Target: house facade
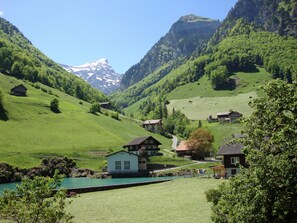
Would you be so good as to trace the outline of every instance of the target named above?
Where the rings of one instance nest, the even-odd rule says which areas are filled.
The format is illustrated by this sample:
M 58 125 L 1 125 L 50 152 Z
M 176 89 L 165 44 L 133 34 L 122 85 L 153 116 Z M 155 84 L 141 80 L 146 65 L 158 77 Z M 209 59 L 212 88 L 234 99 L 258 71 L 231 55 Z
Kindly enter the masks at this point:
M 139 156 L 135 154 L 127 152 L 128 151 L 120 151 L 113 153 L 109 154 L 106 156 L 107 160 L 107 172 L 111 174 L 124 174 L 137 173 L 141 168 L 142 170 L 143 166 L 139 167 Z
M 162 131 L 162 120 L 160 119 L 156 119 L 158 120 L 147 120 L 142 123 L 143 128 L 144 128 L 149 131 L 157 133 Z
M 140 137 L 133 140 L 122 147 L 125 149 L 127 149 L 128 152 L 133 153 L 140 156 L 150 156 L 157 155 L 160 149 L 159 150 L 159 145 L 161 145 L 161 143 L 157 140 L 151 136 L 147 136 L 143 137 Z
M 15 87 L 11 89 L 11 95 L 20 96 L 26 96 L 27 89 L 23 84 L 19 84 L 21 85 L 15 86 Z
M 220 146 L 220 148 L 217 154 L 217 156 L 222 156 L 223 158 L 223 168 L 216 168 L 220 170 L 220 175 L 226 175 L 223 177 L 227 178 L 231 177 L 235 175 L 240 172 L 240 166 L 247 166 L 244 153 L 242 151 L 243 146 L 244 148 L 244 144 L 239 142 L 230 142 Z M 213 168 L 214 172 L 216 169 L 214 168 Z

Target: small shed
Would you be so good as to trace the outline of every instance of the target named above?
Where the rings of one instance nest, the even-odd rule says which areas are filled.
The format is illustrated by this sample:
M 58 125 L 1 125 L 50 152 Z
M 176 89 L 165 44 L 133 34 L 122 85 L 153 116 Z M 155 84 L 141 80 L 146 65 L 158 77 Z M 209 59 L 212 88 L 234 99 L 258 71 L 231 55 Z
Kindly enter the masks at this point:
M 18 85 L 12 88 L 11 91 L 11 95 L 20 96 L 26 96 L 27 90 L 27 89 L 23 84 L 19 84 L 21 85 Z
M 107 109 L 111 110 L 109 109 L 112 109 L 112 106 L 110 102 L 103 102 L 101 103 L 100 104 L 101 108 Z

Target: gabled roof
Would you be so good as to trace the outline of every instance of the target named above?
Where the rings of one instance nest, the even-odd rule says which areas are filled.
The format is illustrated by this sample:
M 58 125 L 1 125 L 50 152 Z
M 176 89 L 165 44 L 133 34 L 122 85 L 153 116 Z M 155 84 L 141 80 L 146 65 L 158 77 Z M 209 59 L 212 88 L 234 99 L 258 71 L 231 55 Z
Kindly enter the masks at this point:
M 143 122 L 143 125 L 154 124 L 159 124 L 161 121 L 161 119 L 158 119 L 154 120 L 147 120 Z
M 161 143 L 151 136 L 144 136 L 146 137 L 142 137 L 136 138 L 125 145 L 123 147 L 138 145 L 142 144 L 145 140 L 149 139 L 153 139 L 158 145 L 161 145 Z
M 119 150 L 121 151 L 114 152 L 106 155 L 105 157 L 108 157 L 114 155 L 118 153 L 122 153 L 122 152 L 126 153 L 130 155 L 133 155 L 139 157 L 139 155 L 125 151 L 126 150 Z
M 176 149 L 177 152 L 182 151 L 188 151 L 192 149 L 189 149 L 187 145 L 187 141 L 181 141 Z
M 242 143 L 232 143 L 230 142 L 229 144 L 225 144 L 221 145 L 219 150 L 217 154 L 218 155 L 238 155 L 243 154 L 242 149 L 244 146 L 244 144 Z
M 28 89 L 22 84 L 21 84 L 19 85 L 18 85 L 12 88 L 11 91 L 12 91 L 18 88 L 22 88 L 26 90 Z

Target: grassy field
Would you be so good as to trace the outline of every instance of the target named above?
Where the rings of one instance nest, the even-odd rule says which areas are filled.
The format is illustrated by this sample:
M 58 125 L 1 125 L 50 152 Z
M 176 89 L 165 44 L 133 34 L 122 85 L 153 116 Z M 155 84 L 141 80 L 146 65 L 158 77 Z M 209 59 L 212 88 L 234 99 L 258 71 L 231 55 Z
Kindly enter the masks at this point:
M 139 124 L 129 119 L 123 118 L 119 121 L 102 114 L 94 115 L 87 112 L 91 105 L 53 89 L 41 85 L 47 92 L 35 88 L 17 79 L 0 74 L 0 87 L 4 94 L 4 107 L 7 112 L 8 120 L 0 120 L 0 162 L 6 162 L 15 166 L 26 168 L 39 165 L 42 157 L 55 155 L 58 156 L 67 156 L 75 159 L 80 167 L 91 168 L 96 170 L 100 169 L 104 159 L 103 156 L 108 153 L 122 148 L 122 145 L 137 137 L 151 135 L 157 138 L 162 144 L 161 149 L 168 155 L 171 148 L 171 140 L 161 136 L 152 134 L 143 129 Z M 11 88 L 22 82 L 28 88 L 27 97 L 16 97 L 9 94 Z M 49 107 L 50 102 L 54 97 L 58 97 L 61 113 L 53 113 Z
M 257 89 L 261 84 L 265 84 L 268 81 L 272 79 L 270 74 L 263 68 L 258 68 L 258 72 L 252 73 L 238 72 L 230 77 L 237 77 L 238 81 L 236 89 L 232 90 L 215 90 L 210 86 L 212 85 L 205 74 L 199 81 L 181 86 L 172 91 L 168 96 L 168 100 L 185 99 L 197 97 L 224 97 L 235 96 L 241 94 L 252 92 L 257 92 L 257 94 L 262 94 Z
M 182 112 L 191 120 L 205 120 L 211 114 L 214 118 L 218 112 L 226 112 L 230 110 L 235 110 L 247 116 L 251 114 L 252 110 L 248 104 L 253 98 L 256 98 L 262 94 L 257 88 L 271 79 L 270 74 L 266 72 L 264 68 L 259 68 L 259 72 L 253 73 L 247 73 L 239 72 L 232 75 L 238 79 L 238 85 L 236 89 L 232 90 L 213 90 L 208 79 L 205 75 L 197 82 L 185 85 L 178 88 L 169 94 L 170 103 L 168 106 L 168 111 L 172 111 L 173 108 Z
M 207 202 L 204 192 L 211 188 L 215 188 L 223 181 L 212 179 L 188 178 L 179 179 L 169 182 L 151 185 L 122 189 L 82 194 L 78 197 L 73 199 L 72 203 L 68 208 L 69 212 L 76 216 L 73 220 L 74 223 L 110 222 L 114 223 L 119 222 L 123 223 L 126 222 L 151 222 L 158 223 L 171 222 L 204 223 L 211 222 L 210 216 L 211 212 L 211 204 Z

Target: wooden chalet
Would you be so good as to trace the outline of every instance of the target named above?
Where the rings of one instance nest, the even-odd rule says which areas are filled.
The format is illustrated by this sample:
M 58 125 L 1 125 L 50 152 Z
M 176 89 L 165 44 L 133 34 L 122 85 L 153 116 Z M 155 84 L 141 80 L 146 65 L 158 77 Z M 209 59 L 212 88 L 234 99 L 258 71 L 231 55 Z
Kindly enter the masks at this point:
M 137 155 L 144 156 L 150 156 L 157 155 L 160 149 L 159 150 L 159 145 L 163 145 L 160 142 L 151 136 L 147 136 L 143 137 L 140 137 L 135 139 L 131 141 L 122 147 L 128 150 L 128 152 L 133 153 Z
M 162 131 L 162 121 L 161 119 L 157 119 L 155 120 L 147 120 L 142 123 L 142 127 L 149 131 L 157 133 Z
M 18 85 L 11 89 L 11 95 L 20 96 L 26 96 L 27 90 L 27 89 L 23 84 L 19 84 L 21 85 Z
M 231 112 L 227 112 L 217 113 L 217 116 L 218 122 L 224 123 L 222 122 L 231 122 L 231 123 L 235 122 L 244 115 L 242 115 L 242 114 L 236 111 L 229 111 Z
M 229 141 L 220 146 L 217 156 L 222 156 L 223 158 L 223 166 L 221 166 L 213 167 L 214 175 L 217 177 L 223 177 L 228 178 L 235 175 L 239 172 L 240 172 L 240 166 L 247 166 L 245 159 L 245 154 L 241 151 L 244 146 L 244 144 L 240 142 L 231 142 Z

